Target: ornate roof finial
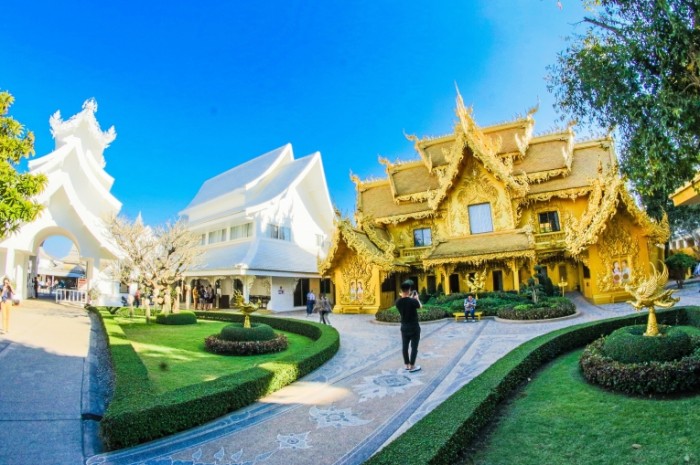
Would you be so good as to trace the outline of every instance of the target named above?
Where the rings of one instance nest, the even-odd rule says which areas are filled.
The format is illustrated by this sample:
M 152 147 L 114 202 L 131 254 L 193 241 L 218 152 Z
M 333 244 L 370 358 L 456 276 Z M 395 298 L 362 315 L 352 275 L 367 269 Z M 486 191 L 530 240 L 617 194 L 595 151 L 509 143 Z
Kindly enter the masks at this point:
M 537 99 L 537 103 L 533 106 L 527 110 L 526 117 L 528 118 L 532 118 L 535 113 L 539 111 L 540 101 L 539 96 Z
M 349 174 L 351 180 L 356 186 L 356 188 L 359 188 L 361 181 L 358 176 L 353 173 L 351 169 Z
M 98 106 L 96 101 L 94 97 L 88 99 L 83 103 L 82 108 L 83 110 L 87 110 L 92 112 L 93 113 L 97 112 Z
M 411 134 L 407 134 L 405 130 L 404 129 L 403 133 L 406 139 L 412 142 L 414 142 L 414 144 L 419 142 L 419 138 L 415 135 Z

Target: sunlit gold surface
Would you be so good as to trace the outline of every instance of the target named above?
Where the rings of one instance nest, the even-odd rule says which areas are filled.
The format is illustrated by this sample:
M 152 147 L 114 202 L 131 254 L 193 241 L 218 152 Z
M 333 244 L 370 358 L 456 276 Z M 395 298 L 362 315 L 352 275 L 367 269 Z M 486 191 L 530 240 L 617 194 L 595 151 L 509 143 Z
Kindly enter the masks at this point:
M 257 311 L 259 307 L 259 303 L 253 304 L 249 302 L 245 304 L 243 295 L 238 291 L 234 289 L 233 304 L 233 308 L 239 309 L 245 316 L 243 327 L 246 328 L 251 328 L 250 320 L 249 315 Z
M 658 336 L 659 332 L 655 312 L 655 307 L 669 308 L 675 305 L 680 299 L 671 296 L 676 290 L 669 289 L 665 289 L 665 286 L 668 281 L 668 269 L 662 262 L 662 273 L 658 272 L 652 263 L 653 272 L 650 276 L 643 280 L 634 288 L 628 285 L 624 289 L 633 296 L 635 300 L 626 302 L 639 311 L 645 308 L 649 309 L 647 328 L 644 336 Z

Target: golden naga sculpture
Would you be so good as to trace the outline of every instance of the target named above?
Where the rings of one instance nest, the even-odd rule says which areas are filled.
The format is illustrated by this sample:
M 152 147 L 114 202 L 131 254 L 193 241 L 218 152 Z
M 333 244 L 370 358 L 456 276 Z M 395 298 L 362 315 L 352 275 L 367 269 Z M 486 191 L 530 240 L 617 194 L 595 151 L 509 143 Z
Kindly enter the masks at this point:
M 233 299 L 233 307 L 239 309 L 245 316 L 243 327 L 246 328 L 251 328 L 250 320 L 249 315 L 253 313 L 258 310 L 259 306 L 259 302 L 255 304 L 249 303 L 251 302 L 245 303 L 244 298 L 241 292 L 237 290 L 234 290 Z
M 469 277 L 467 280 L 467 284 L 470 293 L 474 293 L 476 298 L 478 299 L 478 292 L 483 291 L 485 287 L 486 276 L 487 274 L 486 269 L 481 272 L 474 273 L 473 277 Z
M 634 288 L 628 285 L 625 286 L 625 290 L 633 296 L 635 301 L 626 301 L 638 311 L 640 311 L 645 308 L 649 309 L 649 314 L 645 336 L 658 336 L 659 332 L 655 312 L 655 307 L 669 308 L 675 305 L 680 299 L 671 296 L 676 290 L 664 289 L 668 279 L 668 268 L 662 263 L 663 270 L 660 274 L 652 263 L 653 272 L 648 278 L 640 281 L 638 285 Z

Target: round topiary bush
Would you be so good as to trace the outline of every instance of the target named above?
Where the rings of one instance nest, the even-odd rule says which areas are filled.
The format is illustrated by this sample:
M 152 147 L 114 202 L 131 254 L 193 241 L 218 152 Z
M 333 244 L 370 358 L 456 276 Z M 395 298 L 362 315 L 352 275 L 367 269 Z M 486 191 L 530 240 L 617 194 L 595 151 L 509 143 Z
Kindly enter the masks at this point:
M 205 339 L 205 349 L 210 352 L 225 355 L 253 355 L 270 353 L 284 351 L 288 346 L 288 341 L 286 335 L 275 333 L 272 327 L 268 325 L 260 323 L 252 323 L 250 328 L 244 328 L 242 323 L 233 323 L 224 327 L 219 334 L 211 335 Z
M 519 304 L 509 308 L 502 308 L 497 310 L 496 314 L 498 318 L 514 320 L 538 320 L 560 318 L 576 314 L 576 306 L 566 297 L 551 297 L 540 300 L 537 304 L 530 303 Z
M 283 334 L 276 334 L 273 339 L 262 341 L 234 341 L 222 339 L 219 334 L 209 336 L 205 340 L 205 349 L 210 352 L 222 355 L 255 355 L 279 352 L 286 350 L 288 346 L 288 338 Z
M 196 316 L 193 312 L 187 311 L 182 311 L 177 313 L 161 314 L 157 315 L 156 320 L 156 324 L 173 325 L 183 325 L 196 324 L 197 320 Z
M 242 323 L 233 323 L 223 327 L 219 335 L 220 339 L 228 341 L 265 341 L 273 339 L 277 336 L 276 335 L 272 327 L 268 325 L 260 323 L 252 323 L 250 328 L 244 328 Z
M 612 391 L 633 395 L 671 394 L 677 393 L 694 392 L 700 390 L 700 347 L 691 343 L 692 348 L 690 353 L 673 360 L 660 361 L 656 360 L 633 363 L 625 363 L 614 359 L 606 353 L 606 338 L 601 338 L 587 346 L 584 350 L 579 362 L 584 377 L 590 382 Z M 638 329 L 629 329 L 624 336 L 619 336 L 623 341 L 627 339 L 627 335 L 647 339 L 661 339 L 665 337 L 648 337 L 637 335 Z M 613 343 L 612 347 L 627 347 L 626 343 Z M 649 347 L 639 345 L 646 354 Z M 626 350 L 616 349 L 623 354 Z M 648 344 L 647 340 L 640 344 Z M 682 336 L 677 340 L 684 340 Z M 677 329 L 682 332 L 682 328 Z
M 636 325 L 621 328 L 615 331 L 605 338 L 602 350 L 605 356 L 622 363 L 639 363 L 655 361 L 661 362 L 677 360 L 693 352 L 693 344 L 689 335 L 680 328 L 665 326 L 659 326 L 660 336 L 652 337 L 644 336 L 646 325 Z

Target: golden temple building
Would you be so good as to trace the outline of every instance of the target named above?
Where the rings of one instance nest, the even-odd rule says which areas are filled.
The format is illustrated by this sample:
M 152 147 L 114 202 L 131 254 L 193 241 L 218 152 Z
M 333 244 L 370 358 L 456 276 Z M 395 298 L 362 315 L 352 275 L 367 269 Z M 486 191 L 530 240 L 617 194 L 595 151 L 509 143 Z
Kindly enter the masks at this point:
M 400 283 L 407 278 L 413 279 L 419 291 L 452 293 L 469 291 L 469 283 L 482 278 L 485 290 L 519 290 L 534 273 L 534 265 L 543 265 L 552 281 L 570 291 L 577 290 L 596 304 L 627 299 L 624 287 L 649 274 L 651 263 L 663 258 L 663 245 L 669 238 L 668 221 L 655 222 L 634 203 L 619 172 L 611 138 L 575 142 L 573 129 L 533 137 L 533 111 L 515 121 L 479 128 L 458 93 L 455 130 L 446 136 L 420 139 L 410 136 L 419 157 L 412 161 L 392 163 L 380 158 L 386 172 L 386 179 L 362 181 L 352 175 L 357 193 L 356 221 L 338 217 L 328 255 L 319 265 L 319 272 L 334 283 L 335 311 L 346 313 L 372 313 L 394 305 Z

